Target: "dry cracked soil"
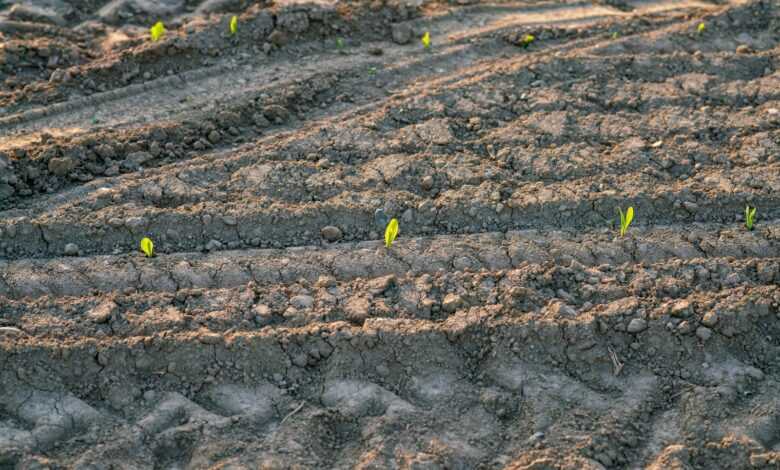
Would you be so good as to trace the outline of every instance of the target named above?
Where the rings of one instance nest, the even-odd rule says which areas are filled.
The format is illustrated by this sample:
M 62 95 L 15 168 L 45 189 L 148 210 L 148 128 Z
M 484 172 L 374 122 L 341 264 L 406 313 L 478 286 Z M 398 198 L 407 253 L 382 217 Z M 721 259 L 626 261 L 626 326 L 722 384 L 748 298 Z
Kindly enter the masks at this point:
M 780 2 L 752 0 L 537 1 L 341 0 L 319 2 L 222 0 L 0 0 L 0 469 L 567 469 L 779 469 L 780 453 Z M 617 209 L 633 206 L 637 216 L 625 237 L 619 237 Z M 400 236 L 388 250 L 381 239 L 390 218 L 400 220 Z M 141 237 L 154 239 L 157 256 L 147 259 L 138 249 Z M 162 19 L 168 31 L 158 42 L 149 40 L 149 26 Z M 746 205 L 758 208 L 754 230 L 745 228 Z M 419 41 L 426 30 L 432 35 L 429 49 Z M 231 16 L 237 15 L 238 31 L 229 34 Z

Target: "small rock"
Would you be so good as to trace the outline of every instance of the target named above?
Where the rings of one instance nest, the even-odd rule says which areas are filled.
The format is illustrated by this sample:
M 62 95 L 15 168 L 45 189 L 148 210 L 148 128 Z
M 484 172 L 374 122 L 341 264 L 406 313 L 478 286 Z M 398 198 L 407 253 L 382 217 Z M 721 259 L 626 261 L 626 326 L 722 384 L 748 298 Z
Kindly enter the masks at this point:
M 738 54 L 747 54 L 752 52 L 752 50 L 749 45 L 742 44 L 738 46 L 737 45 L 736 52 Z
M 287 42 L 287 35 L 281 31 L 277 29 L 272 32 L 268 37 L 268 40 L 274 45 L 278 47 L 284 46 Z
M 321 234 L 324 239 L 330 242 L 334 242 L 340 240 L 343 236 L 342 232 L 338 227 L 334 226 L 326 226 L 321 229 Z
M 314 298 L 309 295 L 297 295 L 290 298 L 290 304 L 297 309 L 307 309 L 311 308 L 314 304 Z
M 332 287 L 336 286 L 337 282 L 335 277 L 328 275 L 321 275 L 316 282 L 315 286 L 322 288 Z
M 68 157 L 56 157 L 49 160 L 48 167 L 49 171 L 54 174 L 58 176 L 63 176 L 67 174 L 71 171 L 76 167 L 76 162 L 72 158 Z
M 679 318 L 688 316 L 690 314 L 691 306 L 689 301 L 685 300 L 679 300 L 672 305 L 670 310 L 670 314 L 675 317 Z
M 374 213 L 374 220 L 376 227 L 384 231 L 389 221 L 389 218 L 383 209 L 379 207 Z
M 116 154 L 114 149 L 111 145 L 107 144 L 102 144 L 95 147 L 95 152 L 103 159 L 112 159 L 116 157 Z
M 7 14 L 8 19 L 16 21 L 42 23 L 46 23 L 61 26 L 66 26 L 66 21 L 62 16 L 56 12 L 47 8 L 43 8 L 35 6 L 23 4 L 16 4 L 10 8 Z M 41 2 L 45 4 L 47 2 Z
M 220 241 L 212 239 L 207 243 L 205 247 L 206 251 L 214 251 L 218 250 L 222 248 L 222 244 Z
M 130 153 L 127 157 L 127 161 L 128 161 L 136 165 L 142 165 L 149 161 L 153 159 L 153 155 L 151 153 L 143 151 L 138 151 L 140 152 L 136 152 Z
M 216 144 L 220 142 L 221 138 L 221 137 L 220 133 L 216 130 L 212 130 L 208 135 L 208 139 L 212 144 Z
M 683 321 L 677 326 L 677 330 L 679 334 L 688 334 L 692 331 L 692 327 L 690 323 L 687 321 Z
M 363 324 L 369 315 L 370 304 L 369 299 L 363 297 L 354 297 L 349 299 L 344 308 L 345 313 L 348 320 L 359 325 Z
M 713 311 L 708 311 L 704 316 L 701 322 L 704 326 L 708 327 L 712 327 L 718 322 L 719 318 L 717 312 Z
M 626 330 L 630 333 L 638 333 L 645 330 L 648 326 L 647 321 L 641 318 L 633 318 L 629 323 Z
M 222 220 L 225 225 L 230 226 L 236 226 L 237 224 L 237 219 L 233 216 L 222 216 Z
M 67 243 L 64 248 L 64 252 L 65 256 L 78 256 L 79 254 L 79 247 L 74 243 Z
M 459 295 L 452 293 L 448 293 L 445 297 L 442 302 L 442 308 L 445 312 L 450 313 L 454 313 L 463 303 L 462 299 Z
M 144 199 L 154 202 L 159 202 L 162 198 L 162 194 L 163 190 L 158 184 L 150 183 L 146 184 L 142 187 L 142 191 Z
M 422 178 L 421 183 L 421 188 L 425 191 L 429 191 L 433 188 L 434 184 L 434 180 L 432 176 L 428 175 L 427 175 Z
M 372 280 L 367 283 L 367 290 L 373 295 L 378 295 L 384 293 L 388 289 L 395 283 L 396 279 L 395 275 L 392 274 L 384 276 Z
M 87 317 L 94 323 L 99 324 L 106 323 L 111 317 L 118 305 L 114 302 L 109 300 L 104 302 L 93 308 L 87 313 Z
M 697 337 L 699 337 L 702 341 L 706 341 L 712 336 L 712 332 L 709 328 L 702 326 L 698 328 L 697 327 L 696 333 Z
M 395 43 L 402 45 L 408 44 L 411 40 L 413 32 L 411 27 L 412 26 L 406 23 L 400 23 L 391 25 L 392 34 L 392 38 Z

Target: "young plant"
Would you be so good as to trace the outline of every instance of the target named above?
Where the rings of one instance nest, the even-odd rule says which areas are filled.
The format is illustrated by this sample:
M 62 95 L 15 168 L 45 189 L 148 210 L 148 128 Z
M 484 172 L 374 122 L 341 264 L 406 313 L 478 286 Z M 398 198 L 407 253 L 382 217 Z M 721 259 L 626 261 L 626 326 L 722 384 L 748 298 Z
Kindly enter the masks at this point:
M 753 230 L 757 208 L 753 207 L 752 209 L 748 204 L 745 209 L 745 225 L 748 230 L 751 231 Z
M 336 47 L 339 52 L 343 52 L 345 45 L 344 39 L 339 37 L 340 38 L 336 38 Z
M 423 35 L 421 41 L 424 48 L 425 49 L 429 49 L 431 44 L 431 39 L 430 34 L 427 30 Z
M 611 36 L 613 40 L 614 39 L 618 39 L 619 37 L 619 32 L 615 31 L 616 32 L 613 32 Z
M 140 248 L 147 258 L 150 258 L 154 256 L 154 245 L 151 239 L 144 237 L 140 243 Z
M 697 32 L 700 34 L 704 33 L 706 27 L 704 22 L 702 22 L 698 24 L 697 28 Z
M 620 217 L 620 236 L 624 237 L 633 219 L 634 211 L 633 207 L 629 207 L 625 213 L 619 208 L 618 209 Z
M 163 22 L 159 21 L 150 28 L 150 32 L 151 40 L 155 42 L 162 38 L 166 32 L 165 26 L 164 26 Z
M 385 244 L 388 249 L 392 246 L 392 244 L 397 236 L 399 224 L 397 219 L 393 217 L 388 224 L 385 231 Z
M 524 35 L 521 41 L 521 45 L 525 48 L 526 48 L 532 44 L 535 40 L 535 36 L 534 36 L 530 34 L 525 34 L 527 35 Z
M 229 30 L 231 35 L 235 35 L 237 33 L 238 23 L 238 18 L 235 14 L 231 19 L 229 25 Z

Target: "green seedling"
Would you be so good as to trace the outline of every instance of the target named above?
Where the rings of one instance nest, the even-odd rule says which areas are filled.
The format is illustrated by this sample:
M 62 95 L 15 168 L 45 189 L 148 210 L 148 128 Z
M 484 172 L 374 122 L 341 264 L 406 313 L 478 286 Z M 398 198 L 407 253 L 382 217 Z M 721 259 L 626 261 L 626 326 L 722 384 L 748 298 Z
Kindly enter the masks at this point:
M 150 258 L 154 256 L 154 245 L 151 239 L 146 237 L 141 240 L 140 244 L 140 248 L 147 258 Z
M 430 34 L 427 30 L 423 35 L 421 39 L 422 44 L 424 48 L 425 49 L 429 49 L 431 44 L 431 39 Z
M 371 76 L 375 76 L 377 73 L 377 68 L 375 67 L 370 67 L 368 70 L 368 75 Z
M 752 209 L 748 204 L 745 209 L 745 225 L 748 230 L 751 231 L 753 230 L 756 212 L 757 208 L 753 207 Z
M 611 36 L 613 40 L 614 39 L 618 39 L 619 38 L 619 34 L 616 30 L 615 32 L 613 32 Z
M 345 46 L 345 44 L 344 39 L 339 37 L 340 38 L 336 38 L 336 46 L 337 50 L 342 51 L 344 50 Z
M 706 29 L 705 23 L 703 22 L 702 22 L 698 24 L 697 28 L 697 32 L 700 34 L 704 33 L 704 32 Z
M 625 213 L 619 208 L 618 209 L 620 216 L 620 236 L 624 237 L 633 219 L 634 211 L 633 207 L 629 207 Z
M 151 40 L 155 42 L 162 38 L 166 32 L 165 26 L 164 26 L 163 22 L 159 21 L 150 28 L 150 32 Z
M 385 231 L 385 244 L 388 249 L 392 246 L 392 244 L 397 236 L 398 232 L 399 225 L 397 219 L 393 218 L 388 224 Z
M 528 34 L 524 35 L 521 41 L 521 45 L 525 48 L 526 48 L 532 44 L 535 40 L 535 36 L 531 34 Z
M 231 19 L 229 25 L 229 30 L 231 35 L 235 35 L 237 33 L 238 23 L 238 18 L 235 14 Z

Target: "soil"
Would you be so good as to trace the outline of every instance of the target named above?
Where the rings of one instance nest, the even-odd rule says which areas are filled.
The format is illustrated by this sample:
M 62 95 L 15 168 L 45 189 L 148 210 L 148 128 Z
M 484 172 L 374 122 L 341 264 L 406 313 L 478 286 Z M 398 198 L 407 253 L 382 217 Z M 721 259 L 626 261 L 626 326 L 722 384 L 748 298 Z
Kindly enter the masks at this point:
M 775 1 L 408 1 L 252 2 L 245 0 L 29 0 L 0 3 L 0 469 L 326 469 L 780 469 L 780 5 Z M 400 220 L 399 236 L 389 249 L 382 240 L 389 219 Z M 621 238 L 617 208 L 636 210 L 634 222 Z M 150 41 L 148 28 L 161 19 L 168 30 L 160 41 Z M 156 256 L 147 259 L 138 247 L 143 236 L 154 240 Z M 744 227 L 746 205 L 758 208 L 753 231 Z M 236 35 L 228 29 L 232 15 L 239 17 Z M 425 49 L 419 38 L 428 30 L 432 45 Z

